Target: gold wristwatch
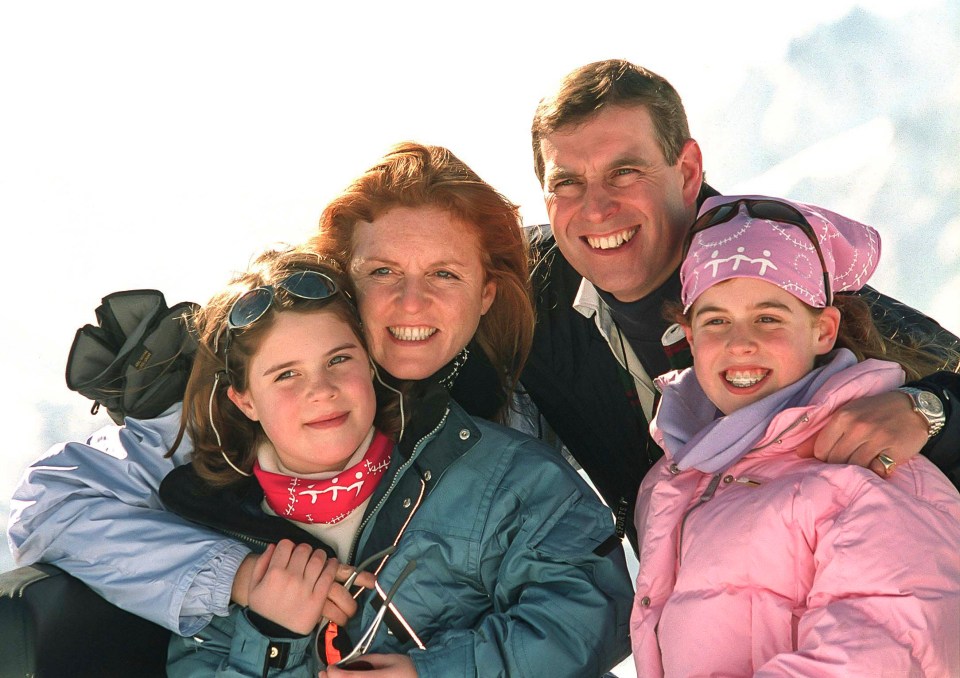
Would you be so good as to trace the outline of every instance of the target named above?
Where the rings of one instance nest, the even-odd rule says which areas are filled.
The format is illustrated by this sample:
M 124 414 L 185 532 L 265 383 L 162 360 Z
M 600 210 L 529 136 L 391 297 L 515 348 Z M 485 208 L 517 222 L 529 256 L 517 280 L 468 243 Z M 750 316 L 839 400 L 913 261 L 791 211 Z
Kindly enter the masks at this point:
M 928 438 L 932 438 L 940 432 L 945 425 L 946 419 L 944 407 L 939 397 L 935 394 L 921 389 L 910 387 L 900 387 L 898 390 L 907 395 L 911 400 L 914 411 L 921 415 L 928 424 Z

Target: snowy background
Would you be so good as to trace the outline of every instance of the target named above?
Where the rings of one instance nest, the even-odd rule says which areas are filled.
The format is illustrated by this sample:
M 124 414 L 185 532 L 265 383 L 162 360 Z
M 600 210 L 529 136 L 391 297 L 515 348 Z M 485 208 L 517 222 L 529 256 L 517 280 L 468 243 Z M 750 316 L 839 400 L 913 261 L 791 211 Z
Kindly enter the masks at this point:
M 0 4 L 0 261 L 7 275 L 0 369 L 7 386 L 1 420 L 6 438 L 0 476 L 0 527 L 5 526 L 9 496 L 24 465 L 56 442 L 82 438 L 109 419 L 89 415 L 89 402 L 65 388 L 62 372 L 75 329 L 90 321 L 102 295 L 121 289 L 159 288 L 170 302 L 204 301 L 257 250 L 274 241 L 297 242 L 310 233 L 325 202 L 397 140 L 412 139 L 447 146 L 519 205 L 528 224 L 546 221 L 539 187 L 533 174 L 528 129 L 536 102 L 570 69 L 593 60 L 621 56 L 667 76 L 684 98 L 693 134 L 703 147 L 707 179 L 722 192 L 768 193 L 818 203 L 877 226 L 883 238 L 882 262 L 872 284 L 960 332 L 960 70 L 960 3 L 826 0 L 802 3 L 732 2 L 703 9 L 646 2 L 536 3 L 521 2 L 360 4 L 231 2 L 37 2 Z M 13 566 L 6 549 L 0 546 L 0 571 Z

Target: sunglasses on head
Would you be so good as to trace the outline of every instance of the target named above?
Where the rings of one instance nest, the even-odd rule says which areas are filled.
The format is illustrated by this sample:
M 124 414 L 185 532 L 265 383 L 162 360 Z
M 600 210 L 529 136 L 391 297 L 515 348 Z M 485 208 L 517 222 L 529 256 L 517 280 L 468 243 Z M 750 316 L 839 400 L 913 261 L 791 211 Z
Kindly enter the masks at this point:
M 775 200 L 742 198 L 734 202 L 722 204 L 712 208 L 699 217 L 688 232 L 683 244 L 682 259 L 685 259 L 696 234 L 712 227 L 729 221 L 736 217 L 742 204 L 751 217 L 788 224 L 798 227 L 810 240 L 818 256 L 823 274 L 824 290 L 827 305 L 832 302 L 832 293 L 827 266 L 815 231 L 804 215 L 791 204 Z
M 227 362 L 232 332 L 250 327 L 264 316 L 276 300 L 277 287 L 293 297 L 305 300 L 323 300 L 331 298 L 340 291 L 338 285 L 328 276 L 317 271 L 303 270 L 292 273 L 280 281 L 275 285 L 266 285 L 254 288 L 242 294 L 233 304 L 228 312 L 225 327 L 214 341 L 214 353 L 218 353 L 218 344 L 221 335 L 226 334 L 224 341 L 224 358 L 226 373 L 230 374 Z

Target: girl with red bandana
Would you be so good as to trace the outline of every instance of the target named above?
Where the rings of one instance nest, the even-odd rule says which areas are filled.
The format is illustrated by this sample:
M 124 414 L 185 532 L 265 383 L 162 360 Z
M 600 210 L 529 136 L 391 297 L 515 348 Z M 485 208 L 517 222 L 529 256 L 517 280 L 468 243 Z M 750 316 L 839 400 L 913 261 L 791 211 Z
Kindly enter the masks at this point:
M 195 445 L 191 464 L 174 469 L 162 482 L 159 495 L 169 510 L 235 537 L 261 552 L 249 582 L 246 607 L 238 605 L 190 637 L 171 639 L 167 669 L 170 676 L 316 676 L 321 669 L 331 676 L 428 676 L 453 672 L 556 676 L 600 675 L 623 656 L 631 588 L 610 515 L 571 468 L 538 441 L 506 428 L 472 419 L 452 401 L 442 382 L 383 382 L 368 355 L 348 278 L 314 251 L 267 252 L 201 311 L 194 322 L 200 343 L 185 397 L 183 431 Z

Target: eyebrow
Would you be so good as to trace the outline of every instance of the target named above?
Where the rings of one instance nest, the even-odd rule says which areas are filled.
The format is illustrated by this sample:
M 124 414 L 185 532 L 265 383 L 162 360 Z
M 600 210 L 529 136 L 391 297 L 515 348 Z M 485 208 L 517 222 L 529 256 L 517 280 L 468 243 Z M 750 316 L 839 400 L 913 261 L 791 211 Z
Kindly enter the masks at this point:
M 290 360 L 274 365 L 264 370 L 261 376 L 266 376 L 273 373 L 294 367 L 301 361 L 297 360 Z M 355 350 L 360 349 L 358 342 L 347 342 L 331 349 L 325 353 L 326 357 L 341 351 L 354 349 Z
M 400 262 L 394 259 L 380 256 L 366 256 L 358 258 L 357 265 L 361 259 L 364 266 L 374 265 L 401 266 Z M 465 268 L 469 266 L 468 262 L 458 259 L 444 259 L 442 260 L 430 262 L 427 268 L 444 267 L 456 267 Z
M 791 308 L 781 302 L 771 300 L 760 302 L 752 306 L 749 310 L 754 311 L 768 309 L 781 310 L 789 313 L 793 312 Z M 728 310 L 723 307 L 715 305 L 711 305 L 702 307 L 694 312 L 694 319 L 705 313 L 718 312 L 724 312 Z

